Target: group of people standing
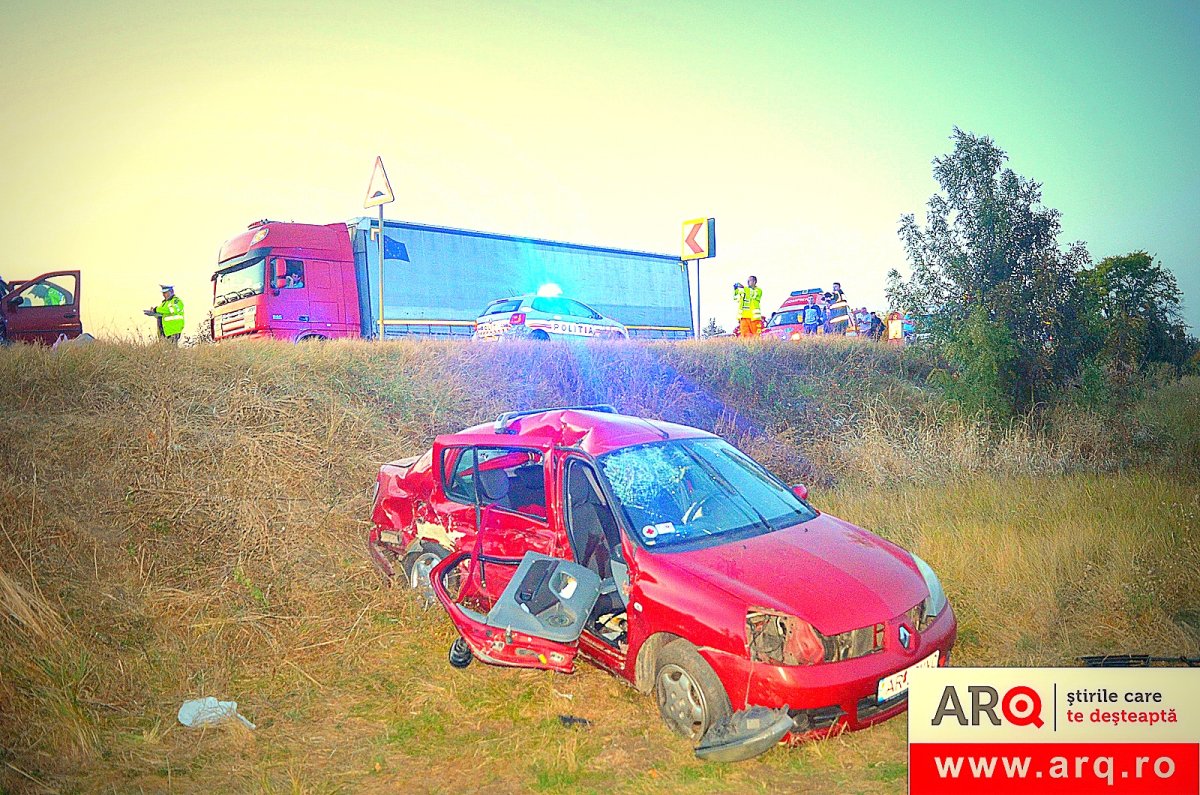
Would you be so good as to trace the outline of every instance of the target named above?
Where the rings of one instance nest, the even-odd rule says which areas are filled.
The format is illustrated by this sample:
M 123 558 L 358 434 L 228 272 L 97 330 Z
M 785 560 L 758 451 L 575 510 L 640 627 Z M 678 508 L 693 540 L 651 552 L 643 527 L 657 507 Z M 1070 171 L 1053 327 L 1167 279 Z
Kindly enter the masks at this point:
M 834 282 L 828 292 L 811 291 L 812 301 L 796 310 L 805 335 L 836 335 L 867 338 L 879 341 L 886 339 L 890 343 L 903 344 L 912 334 L 912 322 L 899 312 L 891 312 L 886 320 L 865 307 L 850 309 L 840 282 Z M 738 325 L 734 333 L 742 339 L 761 335 L 764 325 L 761 309 L 762 291 L 754 275 L 748 277 L 746 284 L 735 283 L 733 295 L 738 313 Z

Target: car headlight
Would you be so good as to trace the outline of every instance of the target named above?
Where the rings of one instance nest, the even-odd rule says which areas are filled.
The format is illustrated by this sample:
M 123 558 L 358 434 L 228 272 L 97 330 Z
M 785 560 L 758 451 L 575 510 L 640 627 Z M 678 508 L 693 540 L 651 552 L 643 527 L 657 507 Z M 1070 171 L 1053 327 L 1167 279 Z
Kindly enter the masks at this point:
M 918 556 L 910 553 L 912 558 L 923 578 L 929 591 L 929 596 L 925 610 L 925 617 L 931 619 L 942 613 L 947 605 L 947 598 L 939 579 L 930 566 Z
M 809 623 L 797 617 L 765 610 L 752 610 L 747 613 L 746 626 L 748 647 L 752 661 L 789 665 L 807 665 L 842 661 L 868 655 L 882 650 L 886 624 L 879 623 L 829 636 L 824 635 Z
M 810 665 L 825 661 L 825 646 L 819 633 L 808 623 L 794 616 L 763 610 L 750 610 L 746 618 L 747 645 L 752 661 L 789 665 Z

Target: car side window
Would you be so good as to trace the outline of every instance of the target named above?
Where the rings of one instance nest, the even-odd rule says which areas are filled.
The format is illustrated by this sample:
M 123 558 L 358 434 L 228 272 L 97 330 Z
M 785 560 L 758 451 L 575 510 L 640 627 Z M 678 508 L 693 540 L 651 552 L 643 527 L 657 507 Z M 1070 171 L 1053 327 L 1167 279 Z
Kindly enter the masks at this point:
M 570 315 L 593 319 L 600 319 L 600 315 L 582 303 L 569 299 L 565 299 L 565 303 L 570 307 Z
M 19 291 L 20 301 L 20 307 L 70 306 L 75 304 L 75 293 L 77 289 L 75 276 L 63 276 L 43 279 Z
M 479 461 L 477 477 L 481 505 L 495 507 L 545 520 L 547 516 L 544 461 L 541 451 L 522 448 L 501 447 L 479 447 L 477 451 Z
M 544 460 L 541 451 L 512 447 L 446 448 L 442 454 L 442 479 L 447 499 L 464 504 L 475 504 L 477 494 L 481 506 L 498 508 L 534 517 L 543 520 L 547 519 Z
M 455 502 L 466 504 L 474 504 L 476 500 L 476 488 L 474 480 L 474 457 L 472 448 L 446 448 L 442 454 L 442 480 L 447 498 Z

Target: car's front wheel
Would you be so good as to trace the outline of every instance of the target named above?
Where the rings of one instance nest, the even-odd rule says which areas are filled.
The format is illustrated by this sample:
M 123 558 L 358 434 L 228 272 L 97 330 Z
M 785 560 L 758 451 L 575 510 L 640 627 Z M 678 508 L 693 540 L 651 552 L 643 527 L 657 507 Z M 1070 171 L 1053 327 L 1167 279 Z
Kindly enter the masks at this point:
M 435 597 L 430 581 L 430 572 L 438 563 L 448 555 L 449 551 L 437 544 L 423 540 L 416 548 L 405 556 L 403 564 L 409 587 L 416 591 L 426 606 L 432 605 L 435 601 Z
M 732 714 L 729 698 L 717 675 L 692 644 L 681 638 L 666 645 L 658 655 L 655 680 L 655 693 L 661 717 L 673 732 L 697 743 L 713 724 Z

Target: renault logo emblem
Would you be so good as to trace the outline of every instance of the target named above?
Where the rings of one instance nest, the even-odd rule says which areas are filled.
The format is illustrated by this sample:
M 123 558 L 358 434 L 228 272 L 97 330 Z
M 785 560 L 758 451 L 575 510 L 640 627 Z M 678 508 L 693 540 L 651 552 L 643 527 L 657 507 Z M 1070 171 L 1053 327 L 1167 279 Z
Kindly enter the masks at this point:
M 909 649 L 912 637 L 910 630 L 905 626 L 901 625 L 898 633 L 900 642 L 904 649 Z

